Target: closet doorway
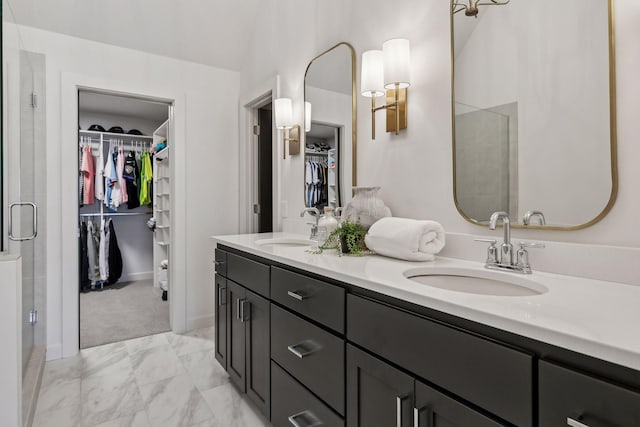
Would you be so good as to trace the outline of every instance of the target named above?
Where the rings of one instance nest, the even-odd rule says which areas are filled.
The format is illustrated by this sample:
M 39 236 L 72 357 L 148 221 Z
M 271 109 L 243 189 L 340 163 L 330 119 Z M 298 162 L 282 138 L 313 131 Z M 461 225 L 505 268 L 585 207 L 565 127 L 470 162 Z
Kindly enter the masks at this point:
M 80 349 L 170 331 L 170 303 L 168 299 L 170 258 L 171 192 L 170 125 L 171 105 L 151 100 L 87 90 L 78 90 L 78 175 L 79 283 Z

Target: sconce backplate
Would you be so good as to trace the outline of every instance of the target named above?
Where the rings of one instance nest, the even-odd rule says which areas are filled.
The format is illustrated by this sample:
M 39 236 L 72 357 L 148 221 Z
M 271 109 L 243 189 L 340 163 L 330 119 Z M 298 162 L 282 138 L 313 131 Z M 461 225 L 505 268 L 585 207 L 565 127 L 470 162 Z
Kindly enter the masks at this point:
M 289 145 L 289 155 L 296 155 L 300 153 L 300 129 L 301 129 L 299 125 L 294 125 L 289 131 L 288 139 Z
M 398 98 L 399 106 L 398 105 L 400 115 L 399 120 L 400 125 L 398 130 L 407 129 L 407 110 L 406 106 L 407 98 L 407 88 L 403 88 L 399 90 Z M 396 132 L 396 126 L 395 107 L 386 108 L 386 132 Z M 395 95 L 396 89 L 388 89 L 386 92 L 386 105 L 393 104 L 395 101 Z

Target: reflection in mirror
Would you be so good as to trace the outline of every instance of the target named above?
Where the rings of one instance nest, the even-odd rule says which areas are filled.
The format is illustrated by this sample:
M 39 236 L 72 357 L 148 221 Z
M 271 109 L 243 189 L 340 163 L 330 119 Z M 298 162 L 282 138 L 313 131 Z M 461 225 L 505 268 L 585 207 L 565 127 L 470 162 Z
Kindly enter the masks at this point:
M 356 185 L 355 179 L 356 173 L 355 82 L 355 53 L 350 44 L 340 43 L 312 60 L 308 66 L 305 76 L 305 102 L 307 103 L 305 123 L 311 123 L 306 128 L 304 154 L 305 152 L 304 197 L 306 207 L 315 207 L 321 210 L 328 206 L 335 207 L 344 206 L 350 199 L 352 186 Z
M 538 227 L 546 219 L 546 228 L 567 229 L 586 227 L 601 219 L 614 204 L 617 188 L 615 138 L 615 94 L 610 0 L 540 0 L 531 2 L 516 2 L 479 8 L 476 18 L 455 12 L 455 0 L 452 5 L 454 156 L 454 189 L 457 208 L 464 217 L 474 223 L 485 224 L 494 211 L 508 211 L 512 223 L 521 224 L 527 211 L 538 211 L 543 214 L 530 217 L 529 226 Z

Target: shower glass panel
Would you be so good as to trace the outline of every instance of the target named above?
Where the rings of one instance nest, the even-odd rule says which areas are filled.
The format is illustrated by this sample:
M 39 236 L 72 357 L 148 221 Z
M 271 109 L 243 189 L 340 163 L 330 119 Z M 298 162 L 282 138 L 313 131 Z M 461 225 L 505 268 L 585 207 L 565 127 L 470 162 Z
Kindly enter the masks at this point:
M 43 355 L 42 350 L 46 344 L 44 315 L 46 286 L 45 234 L 43 217 L 45 198 L 46 168 L 45 164 L 46 156 L 44 105 L 45 60 L 43 55 L 28 52 L 20 33 L 20 27 L 16 25 L 9 3 L 3 1 L 3 44 L 2 48 L 3 76 L 3 144 L 5 148 L 5 157 L 3 161 L 3 175 L 7 182 L 3 203 L 3 209 L 6 216 L 6 228 L 3 232 L 3 239 L 6 243 L 5 249 L 13 254 L 20 255 L 22 263 L 22 352 L 23 372 L 27 371 L 35 345 L 40 350 L 37 355 Z
M 517 159 L 514 154 L 518 147 L 510 140 L 510 116 L 486 109 L 455 103 L 455 145 L 456 167 L 455 174 L 458 205 L 463 208 L 466 216 L 486 223 L 494 211 L 506 211 L 512 216 L 517 215 L 516 196 L 517 186 Z

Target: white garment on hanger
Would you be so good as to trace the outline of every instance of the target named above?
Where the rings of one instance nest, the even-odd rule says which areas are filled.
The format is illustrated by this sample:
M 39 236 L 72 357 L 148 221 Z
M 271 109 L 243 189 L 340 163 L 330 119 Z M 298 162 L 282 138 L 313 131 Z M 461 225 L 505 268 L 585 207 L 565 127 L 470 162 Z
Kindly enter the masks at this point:
M 91 282 L 91 285 L 95 285 L 96 281 L 100 279 L 99 275 L 96 275 L 96 254 L 94 242 L 93 237 L 94 231 L 94 227 L 93 223 L 90 219 L 86 224 L 87 230 L 87 247 L 88 269 L 88 277 Z
M 103 146 L 100 142 L 98 157 L 97 155 L 97 162 L 95 174 L 95 198 L 98 200 L 103 201 L 105 197 L 104 180 L 104 165 Z

